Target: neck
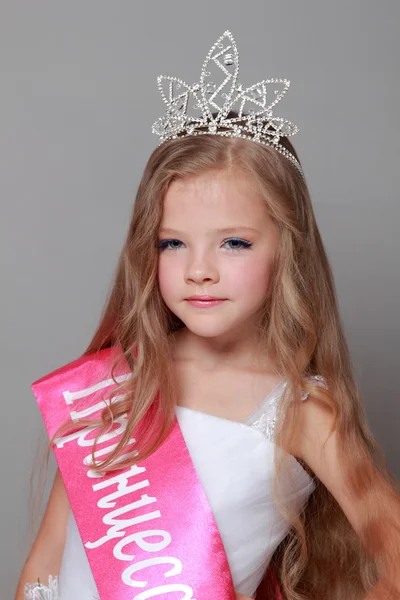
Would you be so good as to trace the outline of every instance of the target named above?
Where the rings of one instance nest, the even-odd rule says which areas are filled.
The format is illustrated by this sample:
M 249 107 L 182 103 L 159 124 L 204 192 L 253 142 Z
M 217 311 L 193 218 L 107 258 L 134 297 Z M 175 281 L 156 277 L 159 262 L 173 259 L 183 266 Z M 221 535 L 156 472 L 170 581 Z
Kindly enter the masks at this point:
M 197 362 L 195 363 L 206 368 L 217 368 L 221 366 L 230 367 L 270 370 L 271 359 L 267 350 L 261 347 L 259 338 L 255 335 L 251 336 L 247 335 L 240 336 L 236 335 L 210 337 L 198 336 L 185 327 L 175 332 L 171 338 L 171 345 L 172 357 L 174 361 Z

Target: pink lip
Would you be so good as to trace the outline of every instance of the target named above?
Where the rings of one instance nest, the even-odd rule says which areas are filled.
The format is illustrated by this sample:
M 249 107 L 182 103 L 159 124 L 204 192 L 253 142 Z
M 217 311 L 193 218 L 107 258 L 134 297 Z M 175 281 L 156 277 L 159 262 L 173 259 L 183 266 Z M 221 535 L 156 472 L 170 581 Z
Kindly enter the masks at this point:
M 209 301 L 220 300 L 224 300 L 223 298 L 219 298 L 207 295 L 194 295 L 187 298 L 185 299 L 188 300 Z
M 186 299 L 191 305 L 196 307 L 203 308 L 209 308 L 223 303 L 226 299 L 217 298 L 208 296 L 193 296 Z

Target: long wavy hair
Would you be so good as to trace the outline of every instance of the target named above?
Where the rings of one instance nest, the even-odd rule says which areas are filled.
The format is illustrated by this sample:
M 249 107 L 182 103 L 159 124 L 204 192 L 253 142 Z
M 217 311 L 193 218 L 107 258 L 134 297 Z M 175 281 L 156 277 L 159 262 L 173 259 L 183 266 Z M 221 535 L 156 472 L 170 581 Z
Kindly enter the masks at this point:
M 372 484 L 368 471 L 360 468 L 370 456 L 384 479 L 396 483 L 368 426 L 343 331 L 332 273 L 316 221 L 306 182 L 293 165 L 274 149 L 248 140 L 207 135 L 183 137 L 162 143 L 150 156 L 139 185 L 127 236 L 117 265 L 114 282 L 107 299 L 99 325 L 84 354 L 90 354 L 112 346 L 121 346 L 121 357 L 129 366 L 133 376 L 116 387 L 114 394 L 125 394 L 125 400 L 110 404 L 102 413 L 98 436 L 108 430 L 118 418 L 127 417 L 125 434 L 114 451 L 95 467 L 101 473 L 112 471 L 141 461 L 154 451 L 167 436 L 174 421 L 177 387 L 171 355 L 171 335 L 185 325 L 169 309 L 164 302 L 158 286 L 158 237 L 165 193 L 172 181 L 212 170 L 239 170 L 254 181 L 279 232 L 279 248 L 274 266 L 270 292 L 260 313 L 260 334 L 280 373 L 289 383 L 279 405 L 275 432 L 277 448 L 283 446 L 285 413 L 289 406 L 296 412 L 299 405 L 291 401 L 303 388 L 335 416 L 335 432 L 340 445 L 341 459 L 352 454 L 355 470 L 350 472 L 343 465 L 343 475 L 349 488 L 359 495 Z M 276 452 L 274 494 L 281 512 L 289 521 L 289 532 L 274 553 L 271 563 L 285 600 L 300 600 L 319 598 L 326 600 L 360 600 L 377 581 L 376 566 L 367 542 L 357 536 L 334 497 L 299 458 L 300 465 L 314 478 L 316 486 L 300 514 L 290 514 L 280 498 L 279 480 L 289 454 Z M 143 428 L 137 456 L 119 460 L 133 432 L 151 412 L 152 417 Z M 257 599 L 266 600 L 275 597 L 265 581 L 258 590 Z M 324 376 L 328 390 L 310 384 L 309 375 Z M 295 150 L 287 138 L 280 141 L 297 157 Z M 85 425 L 94 421 L 81 421 Z

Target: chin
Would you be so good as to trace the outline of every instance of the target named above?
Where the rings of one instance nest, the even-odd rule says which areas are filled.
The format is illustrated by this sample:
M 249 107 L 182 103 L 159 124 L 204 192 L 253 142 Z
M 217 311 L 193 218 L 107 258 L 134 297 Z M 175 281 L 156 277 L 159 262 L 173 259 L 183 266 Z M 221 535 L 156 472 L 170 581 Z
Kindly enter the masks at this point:
M 193 334 L 200 337 L 211 338 L 219 336 L 228 334 L 232 331 L 234 327 L 227 324 L 223 324 L 217 319 L 211 319 L 207 323 L 205 319 L 195 318 L 197 319 L 182 319 L 182 317 L 179 317 L 182 321 L 187 329 Z

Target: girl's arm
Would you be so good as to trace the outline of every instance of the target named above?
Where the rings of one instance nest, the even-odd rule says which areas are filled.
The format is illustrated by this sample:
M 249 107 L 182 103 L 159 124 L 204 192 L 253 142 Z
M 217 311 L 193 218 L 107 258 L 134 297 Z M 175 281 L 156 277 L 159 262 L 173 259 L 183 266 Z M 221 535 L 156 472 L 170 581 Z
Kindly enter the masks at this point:
M 340 452 L 340 443 L 334 429 L 333 418 L 315 397 L 310 396 L 301 406 L 296 424 L 299 432 L 292 443 L 289 451 L 307 464 L 336 499 L 354 529 L 362 541 L 367 552 L 375 561 L 380 578 L 378 583 L 364 600 L 390 600 L 400 598 L 400 495 L 384 478 L 375 466 L 371 457 L 364 452 L 361 442 L 355 435 L 351 442 L 353 444 L 343 461 L 339 460 Z M 344 471 L 352 475 L 352 488 L 347 482 Z M 356 463 L 353 456 L 363 456 Z
M 29 555 L 23 568 L 16 593 L 15 600 L 23 600 L 24 596 L 24 584 L 36 582 L 39 577 L 42 584 L 47 585 L 49 575 L 55 576 L 59 574 L 65 542 L 67 522 L 69 510 L 69 503 L 59 471 L 57 471 L 49 498 L 45 513 L 38 533 Z

